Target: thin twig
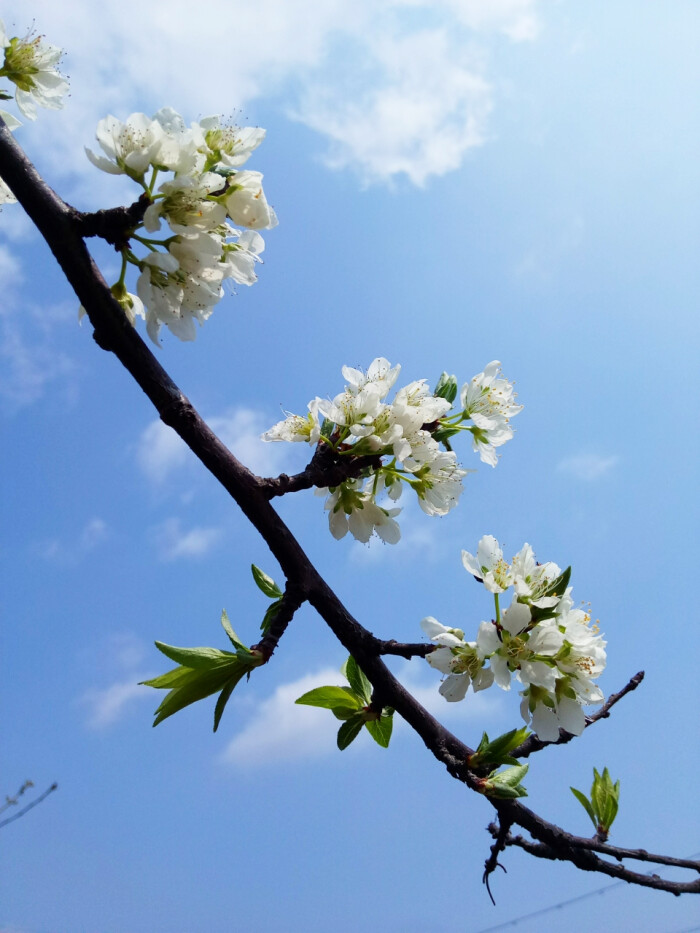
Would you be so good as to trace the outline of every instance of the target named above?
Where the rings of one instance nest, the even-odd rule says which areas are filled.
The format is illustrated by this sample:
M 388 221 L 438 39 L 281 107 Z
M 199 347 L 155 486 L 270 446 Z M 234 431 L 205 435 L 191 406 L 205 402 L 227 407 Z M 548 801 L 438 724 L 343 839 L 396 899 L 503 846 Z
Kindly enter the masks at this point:
M 640 671 L 632 677 L 626 685 L 619 691 L 610 695 L 606 701 L 597 712 L 586 717 L 585 728 L 587 728 L 600 720 L 609 717 L 611 709 L 618 701 L 638 687 L 644 678 L 644 671 Z M 511 754 L 517 758 L 524 758 L 549 746 L 568 744 L 575 736 L 561 729 L 558 740 L 550 741 L 544 741 L 540 739 L 533 733 L 519 746 Z
M 16 813 L 0 822 L 0 828 L 5 826 L 22 817 L 29 811 L 38 805 L 54 791 L 58 788 L 58 783 L 54 783 L 37 798 L 25 806 Z

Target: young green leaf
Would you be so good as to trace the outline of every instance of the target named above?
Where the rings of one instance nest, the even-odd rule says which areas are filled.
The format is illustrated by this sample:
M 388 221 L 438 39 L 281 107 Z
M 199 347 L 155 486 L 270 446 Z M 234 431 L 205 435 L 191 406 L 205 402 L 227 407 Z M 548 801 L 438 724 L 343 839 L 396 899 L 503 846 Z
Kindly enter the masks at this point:
M 475 752 L 468 761 L 471 768 L 504 764 L 519 765 L 519 760 L 508 754 L 523 742 L 528 734 L 528 727 L 522 727 L 518 729 L 514 729 L 490 741 L 486 732 L 483 733 L 482 738 Z
M 208 670 L 229 663 L 235 654 L 208 647 L 184 648 L 171 646 L 156 640 L 155 645 L 165 656 L 179 664 L 194 669 Z
M 360 698 L 348 687 L 330 686 L 324 686 L 309 691 L 295 701 L 296 704 L 332 709 L 341 708 L 345 709 L 358 710 L 364 705 Z
M 216 732 L 226 705 L 232 693 L 240 678 L 236 679 L 231 679 L 224 687 L 220 694 L 215 707 L 213 732 Z
M 279 588 L 272 578 L 254 564 L 252 564 L 251 569 L 255 583 L 258 587 L 268 598 L 275 599 L 279 599 L 283 594 L 282 590 Z
M 229 639 L 237 650 L 243 649 L 247 650 L 236 634 L 232 627 L 228 616 L 226 610 L 222 610 L 221 620 L 221 624 Z
M 268 631 L 272 622 L 276 616 L 282 601 L 281 599 L 277 599 L 270 604 L 265 613 L 260 628 L 263 635 L 267 634 Z
M 371 701 L 372 689 L 372 685 L 365 675 L 361 670 L 352 656 L 349 656 L 341 669 L 341 673 L 345 676 L 352 689 L 363 701 L 363 705 L 369 705 Z
M 338 732 L 337 739 L 337 745 L 340 750 L 347 748 L 357 736 L 365 723 L 362 713 L 357 713 L 350 719 L 342 724 Z
M 592 822 L 596 831 L 598 828 L 598 823 L 593 809 L 587 797 L 580 791 L 573 787 L 569 787 L 571 791 L 584 808 Z
M 393 724 L 393 715 L 382 715 L 379 719 L 367 720 L 364 725 L 376 743 L 385 748 L 388 748 L 392 732 Z

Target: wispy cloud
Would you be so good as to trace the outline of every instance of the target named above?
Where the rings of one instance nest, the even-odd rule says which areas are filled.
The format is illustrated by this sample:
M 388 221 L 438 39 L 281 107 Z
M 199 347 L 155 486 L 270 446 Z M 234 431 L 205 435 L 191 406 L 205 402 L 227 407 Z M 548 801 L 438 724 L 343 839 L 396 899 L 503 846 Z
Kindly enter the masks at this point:
M 564 473 L 584 482 L 592 482 L 602 477 L 611 471 L 619 461 L 619 457 L 615 455 L 605 456 L 594 454 L 581 454 L 559 460 L 556 468 L 558 472 Z
M 53 561 L 63 565 L 75 565 L 107 540 L 109 536 L 109 530 L 105 521 L 98 516 L 88 521 L 74 539 L 54 538 L 37 545 L 36 552 L 46 560 Z
M 261 0 L 253 6 L 242 3 L 223 5 L 218 14 L 220 28 L 212 32 L 206 18 L 192 16 L 189 0 L 170 0 L 166 19 L 159 2 L 139 9 L 140 29 L 134 30 L 130 5 L 108 2 L 97 6 L 89 0 L 73 0 L 69 23 L 54 2 L 35 0 L 31 12 L 51 41 L 67 47 L 72 84 L 71 105 L 59 120 L 45 121 L 41 131 L 51 136 L 46 155 L 58 168 L 84 166 L 82 144 L 90 142 L 97 120 L 110 110 L 123 117 L 129 100 L 153 111 L 165 103 L 195 115 L 206 109 L 225 113 L 261 97 L 273 101 L 329 141 L 325 162 L 336 168 L 352 168 L 364 182 L 389 181 L 402 173 L 416 184 L 459 167 L 470 149 L 482 144 L 487 135 L 487 117 L 493 101 L 492 81 L 487 64 L 491 45 L 504 37 L 516 43 L 535 39 L 539 31 L 538 0 L 393 0 L 379 5 L 373 0 L 355 0 L 351 16 L 343 0 L 324 0 L 309 18 L 306 0 Z M 208 49 L 195 69 L 182 69 L 177 63 L 187 60 L 193 47 Z M 8 23 L 23 15 L 22 5 L 10 0 L 4 15 Z M 230 56 L 229 38 L 235 26 L 236 56 Z M 156 31 L 160 42 L 151 42 Z
M 223 761 L 238 768 L 254 768 L 283 761 L 304 760 L 321 757 L 330 753 L 336 748 L 335 737 L 339 723 L 327 710 L 295 705 L 295 700 L 310 690 L 326 684 L 340 684 L 344 680 L 337 670 L 327 668 L 278 687 L 272 695 L 258 704 L 249 723 L 228 745 L 222 757 Z
M 152 696 L 152 691 L 147 687 L 139 685 L 138 681 L 146 679 L 149 675 L 135 675 L 131 678 L 114 683 L 104 689 L 90 689 L 84 693 L 79 702 L 88 710 L 86 724 L 90 729 L 100 730 L 112 725 L 124 717 L 127 712 L 136 702 Z
M 186 531 L 182 529 L 180 520 L 176 518 L 170 518 L 153 529 L 153 537 L 161 560 L 167 562 L 183 559 L 198 559 L 210 552 L 220 541 L 223 535 L 223 529 L 212 527 L 195 527 Z
M 136 459 L 141 469 L 148 478 L 157 483 L 162 483 L 177 469 L 187 463 L 190 454 L 186 445 L 173 429 L 159 420 L 155 420 L 146 427 L 139 438 L 136 450 Z
M 259 436 L 272 425 L 273 419 L 259 411 L 244 407 L 238 407 L 208 418 L 208 424 L 224 443 L 244 465 L 258 474 L 269 475 L 278 473 L 284 468 L 287 461 L 285 445 L 264 443 Z M 174 430 L 159 420 L 154 420 L 143 430 L 136 447 L 136 459 L 144 474 L 154 482 L 160 485 L 181 469 L 197 462 L 184 443 Z
M 36 402 L 43 396 L 48 385 L 74 374 L 74 364 L 66 355 L 56 349 L 52 333 L 56 323 L 65 318 L 65 307 L 61 305 L 46 305 L 39 309 L 25 303 L 21 287 L 25 279 L 24 271 L 18 258 L 8 246 L 0 244 L 0 279 L 3 289 L 3 300 L 0 306 L 0 401 L 5 412 L 11 414 Z M 3 234 L 7 235 L 5 217 L 3 212 Z M 13 205 L 8 205 L 5 212 L 12 209 Z

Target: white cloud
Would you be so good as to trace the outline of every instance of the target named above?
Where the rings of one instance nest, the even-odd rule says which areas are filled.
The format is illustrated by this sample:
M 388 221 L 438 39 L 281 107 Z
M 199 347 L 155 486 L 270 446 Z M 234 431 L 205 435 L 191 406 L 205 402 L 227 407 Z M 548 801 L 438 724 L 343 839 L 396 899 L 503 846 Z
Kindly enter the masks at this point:
M 153 530 L 154 539 L 159 552 L 160 559 L 167 562 L 183 559 L 201 558 L 214 548 L 222 538 L 223 533 L 222 529 L 210 527 L 195 527 L 187 531 L 182 530 L 180 520 L 176 518 L 171 518 L 162 523 Z
M 538 0 L 395 0 L 379 5 L 373 0 L 323 0 L 310 15 L 307 0 L 234 0 L 219 7 L 215 31 L 206 17 L 193 16 L 190 0 L 157 0 L 145 6 L 132 0 L 72 1 L 70 18 L 51 0 L 36 0 L 31 10 L 41 32 L 67 49 L 66 70 L 70 73 L 72 88 L 66 111 L 42 121 L 41 133 L 30 127 L 25 138 L 42 142 L 44 158 L 62 172 L 66 165 L 86 169 L 81 145 L 90 143 L 97 120 L 110 111 L 121 117 L 139 108 L 152 112 L 165 103 L 193 116 L 215 111 L 229 113 L 257 98 L 271 99 L 331 141 L 327 162 L 337 168 L 353 167 L 364 180 L 388 180 L 402 172 L 417 184 L 460 166 L 466 153 L 484 140 L 491 97 L 486 61 L 490 44 L 504 35 L 514 42 L 534 39 L 539 31 Z M 25 28 L 23 4 L 10 0 L 3 10 L 8 27 L 14 16 L 19 31 Z M 195 48 L 197 52 L 197 68 L 183 68 Z
M 253 716 L 249 723 L 228 745 L 221 759 L 238 768 L 248 768 L 288 761 L 321 757 L 331 753 L 336 749 L 336 736 L 339 723 L 328 710 L 296 705 L 294 700 L 316 687 L 329 684 L 342 684 L 343 678 L 336 669 L 326 668 L 292 682 L 279 686 L 272 695 L 257 705 Z
M 280 685 L 270 697 L 257 704 L 253 715 L 247 726 L 232 739 L 222 756 L 222 760 L 241 769 L 277 764 L 281 761 L 307 760 L 333 754 L 336 749 L 336 735 L 340 724 L 328 710 L 296 705 L 294 700 L 316 687 L 330 684 L 341 685 L 345 682 L 337 669 L 326 668 L 290 683 Z M 420 660 L 406 663 L 397 677 L 419 702 L 435 717 L 450 723 L 478 720 L 480 725 L 499 713 L 502 699 L 494 695 L 494 690 L 486 700 L 484 693 L 470 694 L 464 702 L 448 703 L 438 694 L 439 676 L 435 673 L 431 683 L 425 682 L 420 670 L 427 666 Z M 409 728 L 398 714 L 395 720 L 395 729 Z
M 371 73 L 372 80 L 363 81 L 351 80 L 352 94 L 340 94 L 337 84 L 318 82 L 306 89 L 297 108 L 293 112 L 297 119 L 330 138 L 331 143 L 324 162 L 333 168 L 355 170 L 365 184 L 388 180 L 403 173 L 416 185 L 423 185 L 431 175 L 442 175 L 459 167 L 467 151 L 484 143 L 486 117 L 491 107 L 491 89 L 480 73 L 478 57 L 444 29 L 433 29 L 405 36 L 376 37 L 353 43 L 353 53 L 359 57 L 347 70 Z
M 285 445 L 264 443 L 259 436 L 270 427 L 272 420 L 258 411 L 244 407 L 238 407 L 207 419 L 208 424 L 223 442 L 246 467 L 261 475 L 274 475 L 282 470 L 287 459 Z M 157 483 L 162 483 L 179 469 L 197 461 L 174 430 L 159 420 L 155 420 L 147 426 L 140 436 L 136 451 L 137 462 L 147 477 Z
M 136 452 L 136 458 L 139 465 L 147 477 L 155 482 L 164 482 L 172 472 L 187 463 L 191 455 L 186 445 L 173 429 L 159 420 L 155 420 L 146 427 L 140 436 Z
M 135 675 L 127 680 L 116 682 L 103 689 L 92 689 L 85 692 L 79 701 L 81 705 L 88 707 L 87 726 L 92 729 L 99 730 L 112 725 L 124 716 L 129 708 L 138 700 L 143 700 L 152 695 L 150 688 L 139 685 L 138 681 L 146 679 L 149 675 Z
M 582 454 L 562 459 L 558 463 L 556 468 L 558 472 L 567 474 L 579 480 L 589 482 L 599 479 L 615 467 L 619 461 L 619 457 L 615 455 L 607 456 L 592 454 Z

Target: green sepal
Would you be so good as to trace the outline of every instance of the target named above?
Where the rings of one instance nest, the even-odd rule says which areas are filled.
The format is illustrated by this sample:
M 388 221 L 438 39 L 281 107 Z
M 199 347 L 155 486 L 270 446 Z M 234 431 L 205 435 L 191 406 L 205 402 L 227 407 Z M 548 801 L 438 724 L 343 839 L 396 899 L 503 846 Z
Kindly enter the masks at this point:
M 320 434 L 321 438 L 326 440 L 326 441 L 330 442 L 333 433 L 336 428 L 336 424 L 327 418 L 324 418 L 321 424 L 320 429 Z
M 278 599 L 283 596 L 283 592 L 271 577 L 254 564 L 252 564 L 251 569 L 254 580 L 259 589 L 269 598 L 274 599 Z
M 448 442 L 448 439 L 462 432 L 461 429 L 456 427 L 442 426 L 435 430 L 432 434 L 433 439 L 437 442 L 442 443 L 450 449 Z
M 337 739 L 337 745 L 339 750 L 343 750 L 351 744 L 357 736 L 365 723 L 362 713 L 358 713 L 342 724 L 338 732 Z
M 370 682 L 362 671 L 353 657 L 350 655 L 341 668 L 341 672 L 346 678 L 355 694 L 363 700 L 363 705 L 367 705 L 371 704 L 372 686 Z
M 232 627 L 229 619 L 226 610 L 222 610 L 221 620 L 221 624 L 229 639 L 237 650 L 247 650 L 236 634 Z
M 184 648 L 171 646 L 156 640 L 155 645 L 165 656 L 179 664 L 194 670 L 208 670 L 228 663 L 237 656 L 230 652 L 225 652 L 218 649 L 206 647 Z
M 433 396 L 444 398 L 453 404 L 457 394 L 457 380 L 455 375 L 449 375 L 444 371 L 441 375 L 433 392 Z
M 334 710 L 339 709 L 359 710 L 364 704 L 351 688 L 338 686 L 324 686 L 308 691 L 294 702 L 300 705 L 306 705 Z
M 365 721 L 365 726 L 372 737 L 381 747 L 388 748 L 393 728 L 393 709 L 389 715 L 382 714 L 379 719 L 369 719 Z
M 507 764 L 512 765 L 519 765 L 519 760 L 513 757 L 508 753 L 524 742 L 528 734 L 528 727 L 522 727 L 510 731 L 490 741 L 487 732 L 483 733 L 482 738 L 475 752 L 469 759 L 470 768 Z

